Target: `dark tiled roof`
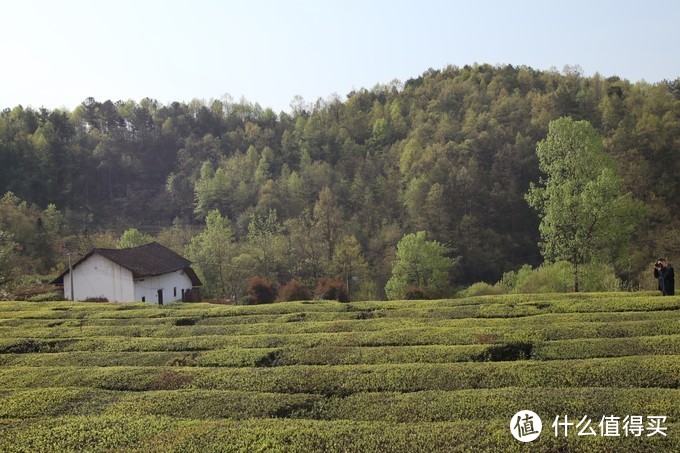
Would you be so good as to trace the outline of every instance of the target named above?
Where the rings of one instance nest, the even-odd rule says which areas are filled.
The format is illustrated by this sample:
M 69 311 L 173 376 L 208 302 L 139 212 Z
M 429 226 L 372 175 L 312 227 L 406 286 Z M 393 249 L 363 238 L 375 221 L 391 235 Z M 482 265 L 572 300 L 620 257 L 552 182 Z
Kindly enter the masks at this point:
M 194 286 L 200 286 L 201 283 L 194 271 L 190 268 L 191 262 L 173 251 L 156 242 L 152 242 L 141 246 L 123 249 L 111 249 L 97 248 L 93 249 L 84 256 L 73 265 L 74 268 L 94 254 L 100 255 L 112 261 L 129 270 L 133 273 L 133 278 L 138 278 L 161 275 L 179 270 L 184 270 Z M 52 282 L 58 284 L 63 283 L 63 278 L 68 272 L 68 268 Z

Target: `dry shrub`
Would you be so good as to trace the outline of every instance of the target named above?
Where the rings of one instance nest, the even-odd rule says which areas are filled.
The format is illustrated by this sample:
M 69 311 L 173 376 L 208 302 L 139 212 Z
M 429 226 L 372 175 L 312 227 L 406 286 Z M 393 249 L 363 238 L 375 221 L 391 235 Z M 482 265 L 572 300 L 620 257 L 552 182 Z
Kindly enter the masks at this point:
M 496 338 L 493 336 L 486 334 L 480 333 L 474 334 L 476 342 L 480 344 L 496 344 L 497 342 Z
M 296 301 L 311 300 L 313 296 L 312 292 L 300 282 L 297 280 L 293 279 L 279 289 L 279 300 L 284 301 Z
M 150 384 L 150 390 L 178 390 L 193 382 L 194 378 L 192 375 L 171 370 L 162 370 Z
M 430 299 L 429 294 L 423 289 L 419 287 L 415 286 L 407 286 L 404 290 L 404 300 L 423 300 Z
M 271 303 L 276 301 L 277 291 L 273 283 L 265 279 L 255 276 L 248 281 L 248 294 L 255 304 L 262 304 Z
M 314 292 L 314 297 L 317 299 L 332 300 L 336 300 L 340 302 L 349 302 L 349 296 L 346 287 L 342 282 L 325 278 L 320 278 L 317 283 L 317 286 Z
M 108 300 L 106 297 L 100 296 L 98 297 L 88 297 L 86 300 L 85 298 L 85 302 L 108 302 Z

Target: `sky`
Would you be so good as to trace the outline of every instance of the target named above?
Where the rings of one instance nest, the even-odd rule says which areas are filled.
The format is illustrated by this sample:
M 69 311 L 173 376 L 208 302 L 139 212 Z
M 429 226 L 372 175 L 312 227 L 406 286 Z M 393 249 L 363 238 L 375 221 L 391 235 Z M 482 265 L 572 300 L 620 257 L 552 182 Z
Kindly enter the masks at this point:
M 428 70 L 476 63 L 524 65 L 538 70 L 563 69 L 565 65 L 581 67 L 584 75 L 618 76 L 633 82 L 644 80 L 650 83 L 680 78 L 680 4 L 677 0 L 615 1 L 488 0 L 484 1 L 384 0 L 299 1 L 137 0 L 0 0 L 0 108 L 25 107 L 72 110 L 89 96 L 101 101 L 154 99 L 164 104 L 180 101 L 223 99 L 244 100 L 278 112 L 290 112 L 293 98 L 300 95 L 308 104 L 337 95 L 343 100 L 353 90 L 415 78 Z

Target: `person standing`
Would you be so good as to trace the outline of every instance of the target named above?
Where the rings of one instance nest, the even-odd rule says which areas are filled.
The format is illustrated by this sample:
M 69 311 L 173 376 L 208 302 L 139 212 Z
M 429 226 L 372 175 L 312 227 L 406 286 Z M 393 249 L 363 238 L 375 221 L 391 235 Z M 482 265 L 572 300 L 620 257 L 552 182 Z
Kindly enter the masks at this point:
M 659 289 L 664 296 L 670 295 L 674 295 L 674 270 L 672 266 L 664 258 L 659 258 L 656 262 L 654 268 L 654 277 L 658 279 L 659 283 Z

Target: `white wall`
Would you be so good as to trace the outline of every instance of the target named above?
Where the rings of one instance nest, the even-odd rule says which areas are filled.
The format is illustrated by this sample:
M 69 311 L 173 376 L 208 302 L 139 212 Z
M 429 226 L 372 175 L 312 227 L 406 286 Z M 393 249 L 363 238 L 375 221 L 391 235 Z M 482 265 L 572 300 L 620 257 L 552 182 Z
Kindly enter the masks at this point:
M 142 301 L 143 297 L 146 302 L 158 304 L 158 290 L 163 290 L 163 299 L 164 303 L 182 300 L 182 288 L 186 291 L 192 289 L 192 283 L 190 279 L 181 269 L 174 272 L 157 276 L 135 280 L 134 291 L 134 296 L 136 301 Z
M 88 298 L 105 297 L 108 301 L 127 302 L 134 301 L 134 290 L 132 272 L 109 260 L 95 253 L 86 260 L 73 269 L 74 299 L 82 301 Z M 71 298 L 71 282 L 70 275 L 67 271 L 64 277 L 64 294 L 66 298 Z

